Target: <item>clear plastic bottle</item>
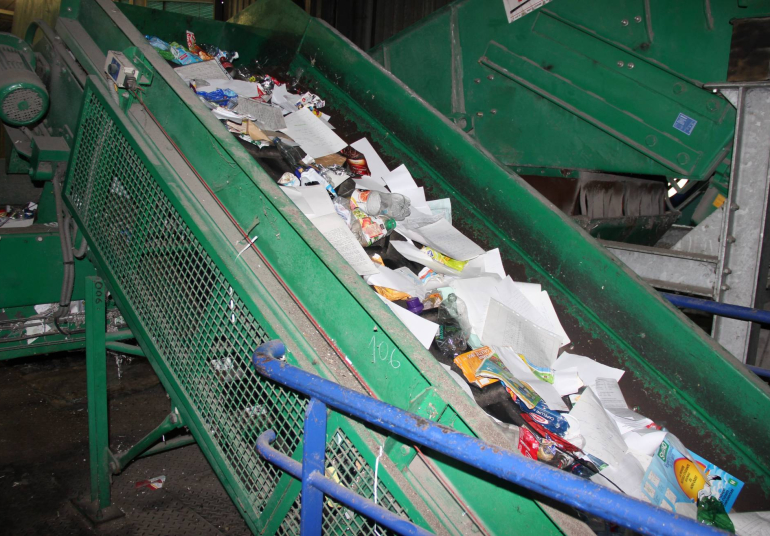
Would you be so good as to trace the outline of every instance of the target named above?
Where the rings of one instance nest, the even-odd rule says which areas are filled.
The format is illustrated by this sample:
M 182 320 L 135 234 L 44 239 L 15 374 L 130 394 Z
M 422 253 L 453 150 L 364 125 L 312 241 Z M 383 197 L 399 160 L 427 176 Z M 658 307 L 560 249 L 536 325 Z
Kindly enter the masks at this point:
M 371 216 L 385 216 L 399 221 L 403 220 L 411 214 L 410 204 L 411 200 L 407 197 L 401 194 L 380 192 L 372 190 L 357 190 L 352 194 L 352 198 L 360 209 Z
M 379 218 L 365 214 L 360 208 L 356 208 L 351 211 L 352 218 L 351 219 L 350 228 L 353 233 L 358 239 L 360 244 L 364 247 L 369 246 L 388 235 L 396 226 L 396 221 L 390 218 L 384 217 Z
M 439 330 L 436 340 L 437 345 L 443 356 L 449 358 L 453 358 L 465 352 L 468 346 L 467 343 L 471 333 L 471 328 L 466 305 L 463 301 L 454 294 L 451 294 L 440 303 L 438 310 L 438 316 Z

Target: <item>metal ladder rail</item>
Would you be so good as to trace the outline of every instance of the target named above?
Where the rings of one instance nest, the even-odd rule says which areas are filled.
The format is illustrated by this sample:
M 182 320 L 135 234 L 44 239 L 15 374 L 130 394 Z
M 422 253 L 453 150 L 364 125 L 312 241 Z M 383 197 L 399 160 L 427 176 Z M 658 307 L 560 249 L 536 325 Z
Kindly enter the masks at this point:
M 348 416 L 360 419 L 371 425 L 419 444 L 502 479 L 643 534 L 724 534 L 718 530 L 623 494 L 507 450 L 502 450 L 489 444 L 314 375 L 280 360 L 286 351 L 282 342 L 275 340 L 259 346 L 252 357 L 253 365 L 258 374 L 309 397 L 304 424 L 304 443 L 302 464 L 269 446 L 277 437 L 273 430 L 264 431 L 258 439 L 257 450 L 267 461 L 302 481 L 301 532 L 302 536 L 321 536 L 324 496 L 328 496 L 398 534 L 421 535 L 430 534 L 421 528 L 347 489 L 325 476 L 325 452 L 327 428 L 327 405 Z

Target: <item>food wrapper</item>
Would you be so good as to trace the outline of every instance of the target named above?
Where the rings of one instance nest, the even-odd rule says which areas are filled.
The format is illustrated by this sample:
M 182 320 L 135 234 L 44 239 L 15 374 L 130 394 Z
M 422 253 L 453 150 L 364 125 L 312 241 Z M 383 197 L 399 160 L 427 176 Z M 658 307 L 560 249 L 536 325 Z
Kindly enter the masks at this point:
M 519 437 L 518 450 L 526 457 L 534 460 L 538 460 L 538 451 L 540 447 L 540 444 L 537 438 L 531 431 L 524 427 L 520 427 L 519 432 Z
M 720 500 L 726 511 L 730 511 L 744 483 L 696 454 L 689 452 L 674 435 L 669 433 L 665 437 L 655 454 L 642 480 L 642 492 L 652 503 L 672 511 L 683 513 L 693 512 L 692 503 L 710 497 Z
M 307 107 L 312 107 L 316 110 L 325 107 L 325 102 L 319 96 L 309 92 L 307 92 L 300 96 L 299 100 L 296 102 L 295 106 L 300 109 Z
M 541 398 L 527 383 L 517 379 L 505 366 L 497 355 L 494 353 L 483 362 L 475 372 L 476 376 L 497 379 L 503 381 L 508 388 L 513 391 L 528 408 L 533 409 L 540 402 Z
M 462 371 L 467 381 L 482 388 L 498 381 L 497 379 L 476 376 L 476 372 L 483 362 L 494 354 L 491 348 L 487 347 L 483 347 L 460 355 L 455 358 L 454 362 Z
M 387 299 L 391 301 L 407 300 L 411 297 L 409 294 L 389 288 L 373 285 L 374 290 L 379 294 Z
M 174 57 L 174 61 L 182 65 L 187 65 L 193 63 L 202 62 L 201 58 L 194 54 L 189 52 L 184 47 L 173 41 L 170 45 L 170 50 Z
M 469 261 L 460 261 L 449 257 L 428 246 L 424 246 L 421 251 L 425 253 L 430 257 L 437 262 L 455 270 L 461 272 Z
M 146 480 L 140 481 L 135 482 L 135 489 L 146 487 L 153 490 L 161 489 L 163 486 L 166 479 L 166 475 L 163 475 Z

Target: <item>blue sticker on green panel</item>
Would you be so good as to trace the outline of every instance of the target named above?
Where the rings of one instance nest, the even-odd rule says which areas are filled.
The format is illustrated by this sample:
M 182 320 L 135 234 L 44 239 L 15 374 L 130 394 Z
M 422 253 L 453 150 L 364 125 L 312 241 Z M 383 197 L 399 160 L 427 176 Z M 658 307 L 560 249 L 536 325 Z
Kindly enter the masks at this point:
M 689 136 L 693 131 L 698 121 L 682 113 L 680 113 L 672 127 L 684 133 Z

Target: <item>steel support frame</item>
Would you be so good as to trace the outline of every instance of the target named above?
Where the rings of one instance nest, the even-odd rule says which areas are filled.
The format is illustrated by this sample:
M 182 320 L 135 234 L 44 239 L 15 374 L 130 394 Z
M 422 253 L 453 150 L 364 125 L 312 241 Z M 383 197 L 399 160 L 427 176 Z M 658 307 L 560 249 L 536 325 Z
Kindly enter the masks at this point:
M 111 499 L 111 479 L 113 474 L 119 474 L 133 459 L 188 445 L 195 442 L 190 436 L 177 437 L 168 442 L 157 443 L 167 434 L 186 425 L 176 408 L 153 430 L 129 449 L 121 453 L 112 453 L 109 447 L 109 436 L 107 366 L 107 349 L 135 355 L 144 356 L 140 347 L 115 341 L 133 338 L 133 334 L 128 329 L 106 334 L 106 310 L 107 288 L 103 280 L 97 276 L 88 276 L 85 281 L 87 395 L 88 399 L 90 491 L 90 500 L 82 499 L 73 501 L 76 507 L 94 524 L 104 523 L 123 516 L 122 511 L 113 505 Z
M 766 296 L 766 286 L 768 270 L 768 245 L 765 239 L 768 228 L 768 194 L 770 190 L 770 85 L 744 85 L 738 85 L 736 132 L 730 181 L 720 239 L 720 257 L 717 271 L 718 283 L 715 289 L 715 301 L 723 303 L 762 309 Z M 759 326 L 755 323 L 715 316 L 713 323 L 712 337 L 742 362 L 751 364 L 755 362 L 759 331 Z

